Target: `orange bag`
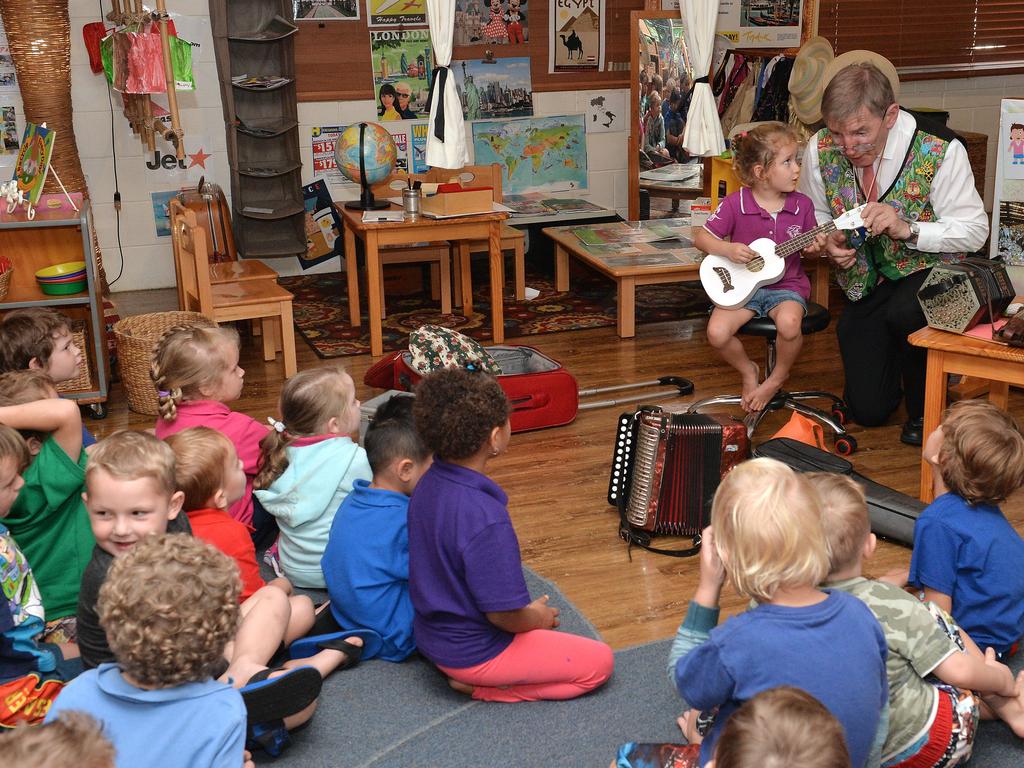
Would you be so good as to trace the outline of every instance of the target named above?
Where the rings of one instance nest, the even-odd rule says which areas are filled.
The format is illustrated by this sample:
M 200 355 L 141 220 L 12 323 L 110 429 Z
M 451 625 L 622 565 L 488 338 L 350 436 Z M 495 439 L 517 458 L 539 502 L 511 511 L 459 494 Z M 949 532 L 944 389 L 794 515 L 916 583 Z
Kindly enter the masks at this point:
M 791 438 L 825 451 L 829 450 L 825 447 L 824 431 L 821 425 L 815 421 L 797 412 L 793 412 L 789 421 L 771 437 L 774 438 Z

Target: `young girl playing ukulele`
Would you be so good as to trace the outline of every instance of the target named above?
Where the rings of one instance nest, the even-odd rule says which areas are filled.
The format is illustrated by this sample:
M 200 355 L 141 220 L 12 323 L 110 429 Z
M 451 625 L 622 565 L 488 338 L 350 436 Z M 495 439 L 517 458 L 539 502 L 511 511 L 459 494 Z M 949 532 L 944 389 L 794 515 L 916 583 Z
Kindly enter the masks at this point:
M 817 226 L 810 198 L 796 191 L 800 172 L 798 157 L 798 134 L 791 126 L 770 121 L 732 139 L 733 170 L 745 186 L 725 198 L 695 237 L 695 246 L 707 253 L 724 257 L 739 264 L 746 264 L 759 255 L 747 244 L 764 237 L 780 244 Z M 802 267 L 799 251 L 786 257 L 785 272 L 777 282 L 758 289 L 743 307 L 732 309 L 715 307 L 708 322 L 707 333 L 709 342 L 742 377 L 742 405 L 747 412 L 762 410 L 785 382 L 802 346 L 801 325 L 810 292 L 809 281 Z M 759 367 L 748 357 L 736 333 L 751 318 L 769 316 L 777 327 L 777 361 L 771 374 L 759 384 Z M 810 253 L 821 249 L 817 241 L 804 249 Z

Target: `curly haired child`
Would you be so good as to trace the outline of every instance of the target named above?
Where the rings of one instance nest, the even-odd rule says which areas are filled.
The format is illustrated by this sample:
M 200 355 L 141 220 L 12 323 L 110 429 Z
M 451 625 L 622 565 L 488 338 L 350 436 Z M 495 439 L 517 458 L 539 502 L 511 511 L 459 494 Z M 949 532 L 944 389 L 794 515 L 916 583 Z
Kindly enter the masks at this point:
M 41 722 L 52 701 L 59 693 L 65 680 L 72 679 L 79 669 L 77 644 L 71 643 L 56 644 L 43 642 L 45 615 L 39 591 L 31 567 L 3 522 L 24 483 L 20 474 L 29 463 L 29 451 L 23 438 L 10 427 L 0 426 L 0 582 L 0 720 L 0 729 Z
M 722 256 L 738 264 L 747 264 L 759 256 L 748 244 L 760 238 L 768 238 L 779 244 L 817 227 L 812 200 L 796 190 L 800 172 L 798 154 L 799 134 L 790 126 L 774 121 L 758 126 L 733 141 L 733 166 L 744 187 L 726 197 L 695 236 L 694 245 L 707 253 Z M 802 346 L 801 326 L 810 293 L 810 284 L 801 264 L 800 251 L 786 257 L 784 274 L 776 283 L 759 288 L 743 307 L 732 309 L 715 307 L 708 322 L 707 333 L 709 342 L 742 377 L 743 408 L 748 411 L 759 411 L 769 402 L 786 380 Z M 759 383 L 757 365 L 750 360 L 735 333 L 751 318 L 766 316 L 774 320 L 777 330 L 777 360 L 771 375 Z M 825 239 L 821 238 L 803 250 L 808 253 L 820 250 Z
M 380 633 L 384 642 L 379 658 L 390 661 L 402 661 L 415 650 L 412 603 L 409 594 L 409 551 L 407 522 L 409 497 L 432 461 L 431 455 L 418 434 L 412 412 L 413 397 L 395 396 L 379 407 L 365 435 L 364 444 L 373 474 L 373 482 L 357 479 L 351 492 L 341 504 L 333 521 L 327 546 L 321 562 L 334 616 L 340 627 L 367 627 Z
M 280 398 L 281 419 L 261 442 L 260 468 L 255 482 L 256 498 L 265 510 L 276 519 L 280 532 L 278 543 L 282 572 L 297 586 L 323 589 L 325 583 L 320 561 L 326 548 L 332 522 L 339 506 L 351 491 L 356 480 L 371 480 L 372 473 L 365 451 L 348 436 L 358 431 L 360 414 L 353 381 L 345 371 L 332 365 L 300 372 L 284 384 Z
M 938 429 L 928 436 L 922 455 L 933 467 L 935 499 L 922 513 L 915 524 L 909 583 L 923 589 L 924 597 L 951 614 L 962 629 L 982 648 L 992 647 L 1001 656 L 1013 654 L 1024 632 L 1024 541 L 1003 515 L 998 504 L 1024 484 L 1024 437 L 1015 419 L 985 400 L 960 401 L 947 410 Z
M 1024 708 L 1016 690 L 1017 682 L 1009 669 L 995 660 L 994 651 L 986 658 L 968 637 L 963 637 L 946 613 L 931 603 L 924 603 L 897 586 L 862 577 L 863 560 L 873 555 L 877 540 L 871 531 L 864 491 L 851 477 L 827 473 L 813 473 L 806 475 L 820 497 L 832 568 L 824 587 L 853 594 L 871 609 L 883 629 L 888 647 L 887 667 L 890 705 L 888 734 L 881 755 L 883 767 L 924 768 L 959 765 L 970 759 L 979 714 L 990 719 L 998 715 L 1004 718 L 1019 735 L 1024 735 Z
M 803 689 L 822 702 L 842 724 L 853 766 L 867 765 L 887 700 L 886 644 L 876 619 L 862 602 L 842 592 L 823 592 L 816 587 L 828 573 L 829 563 L 818 498 L 808 481 L 780 462 L 762 458 L 742 463 L 725 476 L 714 497 L 711 526 L 704 530 L 698 586 L 670 652 L 669 665 L 678 691 L 689 706 L 705 712 L 718 708 L 713 724 L 701 742 L 701 764 L 711 759 L 723 728 L 741 704 L 766 689 L 786 684 Z M 727 578 L 740 595 L 755 600 L 759 605 L 717 627 L 720 593 Z
M 214 679 L 222 668 L 224 651 L 237 629 L 240 617 L 238 599 L 240 584 L 234 562 L 205 542 L 181 535 L 155 535 L 147 537 L 115 560 L 99 595 L 98 613 L 116 660 L 84 673 L 66 687 L 46 718 L 50 723 L 66 710 L 83 710 L 100 720 L 117 753 L 119 767 L 154 764 L 185 767 L 242 765 L 248 716 L 240 692 Z
M 89 561 L 94 542 L 82 498 L 87 453 L 82 448 L 81 415 L 77 403 L 59 398 L 51 380 L 42 370 L 20 370 L 0 374 L 0 422 L 20 431 L 27 443 L 32 462 L 23 471 L 24 483 L 4 522 L 31 566 L 40 591 L 48 623 L 48 634 L 54 634 L 54 641 L 73 641 L 75 637 L 73 620 L 82 575 Z
M 414 614 L 414 634 L 418 650 L 447 676 L 452 688 L 484 701 L 511 702 L 574 698 L 602 686 L 611 675 L 614 663 L 610 647 L 596 640 L 553 631 L 558 625 L 558 609 L 549 605 L 547 594 L 531 601 L 523 575 L 518 542 L 507 509 L 507 495 L 485 473 L 489 461 L 506 451 L 510 440 L 509 402 L 495 379 L 487 374 L 448 368 L 427 376 L 417 385 L 414 412 L 418 432 L 436 459 L 415 488 L 409 506 L 409 582 Z
M 245 493 L 229 510 L 232 517 L 249 526 L 257 545 L 272 543 L 276 528 L 272 518 L 257 515 L 255 520 L 252 496 L 252 481 L 256 474 L 259 461 L 259 444 L 269 429 L 247 415 L 232 411 L 228 404 L 238 399 L 242 391 L 245 371 L 239 366 L 239 342 L 237 332 L 229 326 L 219 327 L 208 321 L 172 327 L 165 332 L 154 348 L 151 363 L 151 375 L 159 394 L 160 414 L 155 426 L 156 436 L 161 439 L 192 426 L 209 426 L 227 435 L 234 445 L 247 477 Z

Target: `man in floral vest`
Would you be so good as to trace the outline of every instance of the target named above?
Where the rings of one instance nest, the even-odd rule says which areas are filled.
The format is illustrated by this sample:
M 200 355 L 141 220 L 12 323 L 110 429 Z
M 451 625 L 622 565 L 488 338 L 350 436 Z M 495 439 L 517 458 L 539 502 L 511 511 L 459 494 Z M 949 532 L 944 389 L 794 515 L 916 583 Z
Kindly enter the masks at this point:
M 826 126 L 808 142 L 799 188 L 813 200 L 819 224 L 866 202 L 863 233 L 833 232 L 825 246 L 847 300 L 836 329 L 845 373 L 844 397 L 854 420 L 865 427 L 884 424 L 905 398 L 907 419 L 899 439 L 914 446 L 922 443 L 926 352 L 907 343 L 907 335 L 927 324 L 916 295 L 933 264 L 958 260 L 982 247 L 988 234 L 988 221 L 963 144 L 945 127 L 922 124 L 898 106 L 890 79 L 871 62 L 857 62 L 840 69 L 824 88 L 821 113 Z

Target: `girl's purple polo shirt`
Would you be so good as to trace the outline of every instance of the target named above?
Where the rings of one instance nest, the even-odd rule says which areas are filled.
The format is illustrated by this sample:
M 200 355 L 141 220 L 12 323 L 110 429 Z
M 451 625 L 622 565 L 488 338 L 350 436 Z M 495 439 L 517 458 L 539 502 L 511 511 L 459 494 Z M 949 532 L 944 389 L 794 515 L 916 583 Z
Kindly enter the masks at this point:
M 409 503 L 408 518 L 410 595 L 414 609 L 414 634 L 418 650 L 434 663 L 453 668 L 472 667 L 496 657 L 511 643 L 513 635 L 498 628 L 487 619 L 485 613 L 520 609 L 531 603 L 522 570 L 519 545 L 507 509 L 507 496 L 498 485 L 481 473 L 436 459 L 417 485 Z
M 785 242 L 817 226 L 813 203 L 805 194 L 795 191 L 788 194 L 784 205 L 775 218 L 757 203 L 750 189 L 745 187 L 725 197 L 703 226 L 706 230 L 719 239 L 748 244 L 760 238 L 767 238 L 777 243 Z M 772 290 L 789 290 L 797 293 L 807 300 L 810 295 L 809 279 L 803 269 L 800 259 L 800 251 L 786 258 L 786 270 L 776 283 L 763 287 Z

